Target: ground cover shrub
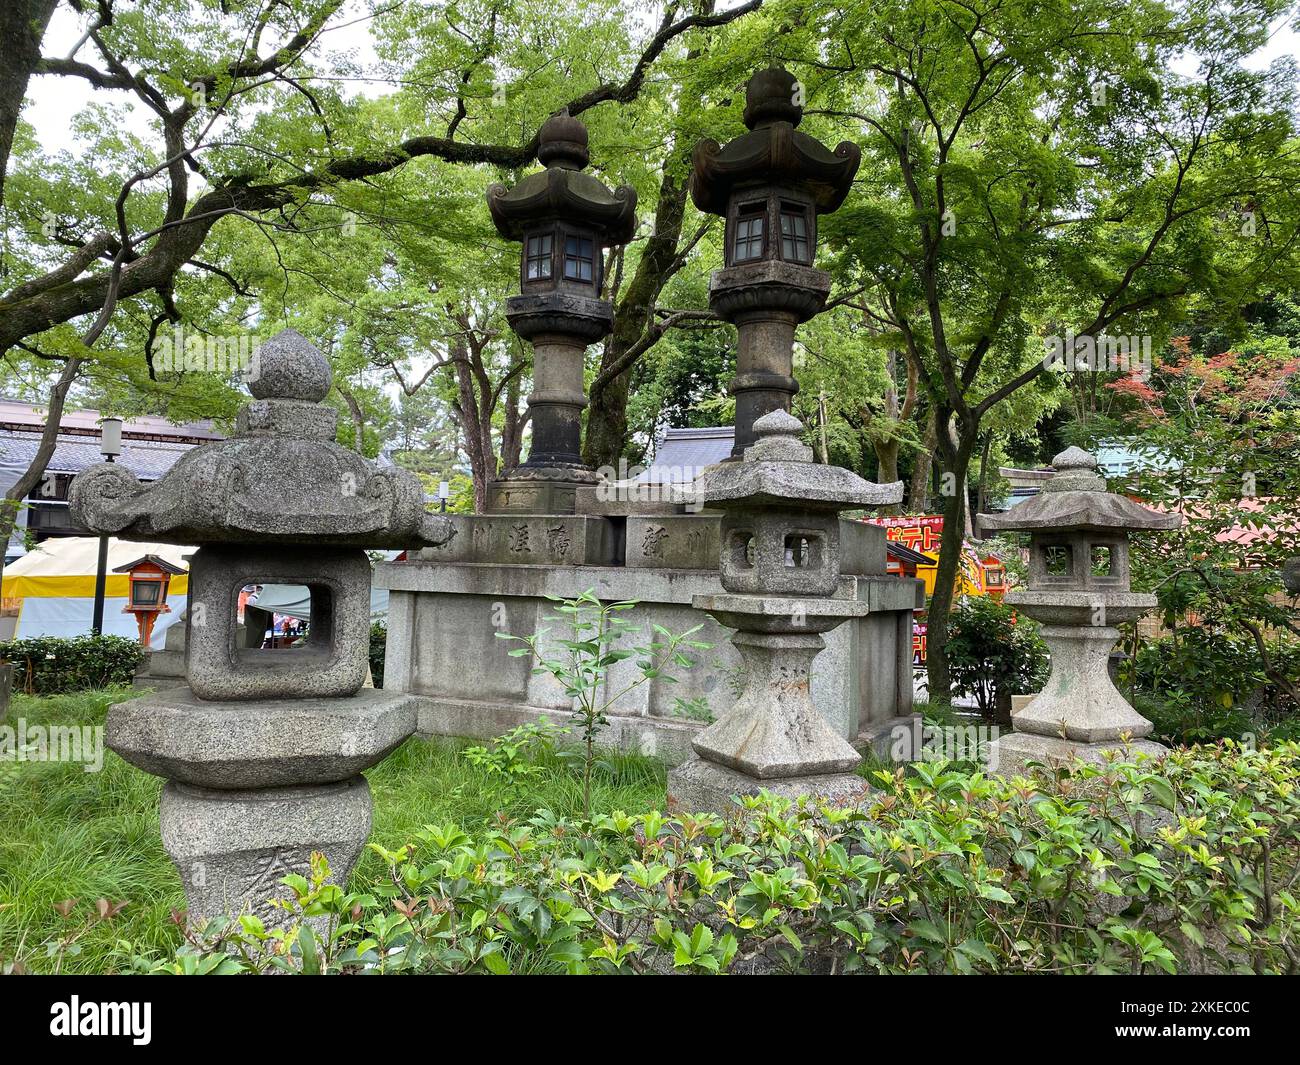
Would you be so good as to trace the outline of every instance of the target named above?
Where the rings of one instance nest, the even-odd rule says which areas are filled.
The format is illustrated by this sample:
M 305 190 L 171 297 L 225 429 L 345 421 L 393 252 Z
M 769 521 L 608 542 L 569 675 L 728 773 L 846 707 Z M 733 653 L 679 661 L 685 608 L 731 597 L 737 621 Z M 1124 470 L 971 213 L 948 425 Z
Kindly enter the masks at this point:
M 1011 695 L 1040 691 L 1049 674 L 1048 651 L 1037 630 L 1036 624 L 1010 606 L 990 597 L 963 597 L 950 614 L 947 650 L 954 694 L 972 697 L 980 714 L 987 720 L 1009 720 Z
M 187 932 L 187 944 L 172 958 L 133 956 L 136 969 L 157 972 L 425 973 L 588 972 L 1041 973 L 1170 973 L 1206 970 L 1295 973 L 1300 917 L 1292 890 L 1300 845 L 1299 745 L 1255 751 L 1224 744 L 1172 752 L 1158 764 L 1144 759 L 1008 780 L 927 763 L 876 775 L 881 791 L 859 811 L 815 808 L 770 797 L 752 799 L 732 817 L 610 813 L 579 821 L 544 810 L 471 833 L 452 823 L 425 825 L 398 848 L 371 845 L 388 874 L 360 893 L 330 885 L 323 859 L 314 859 L 311 877 L 286 876 L 281 900 L 288 927 L 269 930 L 251 915 Z
M 44 636 L 0 642 L 0 660 L 14 663 L 13 691 L 29 694 L 50 695 L 89 691 L 116 685 L 130 685 L 141 657 L 142 650 L 137 640 L 120 636 L 103 635 L 66 638 Z
M 1226 738 L 1240 741 L 1249 736 L 1257 742 L 1300 738 L 1300 714 L 1289 694 L 1271 681 L 1253 641 L 1209 628 L 1182 628 L 1178 633 L 1142 644 L 1134 657 L 1124 664 L 1120 680 L 1121 688 L 1132 691 L 1135 706 L 1156 725 L 1156 737 L 1167 743 L 1189 744 Z M 1272 654 L 1281 668 L 1290 669 L 1289 660 L 1300 655 L 1300 648 L 1278 643 Z

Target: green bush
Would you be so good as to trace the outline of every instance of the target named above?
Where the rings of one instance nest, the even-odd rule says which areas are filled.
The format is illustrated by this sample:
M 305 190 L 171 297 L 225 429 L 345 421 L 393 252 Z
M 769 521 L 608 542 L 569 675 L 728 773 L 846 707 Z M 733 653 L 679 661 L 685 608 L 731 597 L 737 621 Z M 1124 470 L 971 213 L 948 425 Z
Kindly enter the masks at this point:
M 13 691 L 39 695 L 65 694 L 131 684 L 143 650 L 135 639 L 117 636 L 103 635 L 63 638 L 46 636 L 0 642 L 0 660 L 14 663 Z
M 379 688 L 383 687 L 387 632 L 386 623 L 379 621 L 374 621 L 370 627 L 368 656 L 374 687 Z
M 950 615 L 947 649 L 954 694 L 973 697 L 982 716 L 989 720 L 1009 717 L 1010 695 L 1038 692 L 1047 679 L 1049 671 L 1048 651 L 1033 622 L 1017 613 L 1012 607 L 990 597 L 966 597 L 959 601 Z
M 1241 740 L 1247 734 L 1277 738 L 1295 738 L 1300 720 L 1294 701 L 1268 679 L 1254 641 L 1207 628 L 1186 628 L 1173 635 L 1144 643 L 1122 673 L 1121 684 L 1133 684 L 1135 706 L 1155 723 L 1157 737 L 1168 743 L 1185 744 L 1225 739 Z M 1274 660 L 1288 672 L 1295 668 L 1288 664 L 1300 651 L 1296 646 L 1279 645 L 1274 648 Z
M 455 825 L 427 826 L 396 852 L 370 845 L 388 864 L 389 877 L 361 894 L 328 884 L 325 860 L 315 856 L 311 877 L 285 876 L 285 929 L 268 929 L 253 915 L 187 932 L 188 942 L 173 959 L 132 958 L 136 970 L 174 973 L 264 971 L 307 973 L 626 972 L 1003 973 L 1295 972 L 1299 921 L 1294 893 L 1300 823 L 1300 745 L 1249 752 L 1228 745 L 1171 752 L 1162 762 L 1114 763 L 1013 780 L 958 772 L 938 762 L 876 775 L 884 789 L 860 811 L 811 808 L 768 796 L 748 801 L 733 817 L 613 813 L 580 823 L 541 811 L 525 823 L 507 819 L 474 838 Z

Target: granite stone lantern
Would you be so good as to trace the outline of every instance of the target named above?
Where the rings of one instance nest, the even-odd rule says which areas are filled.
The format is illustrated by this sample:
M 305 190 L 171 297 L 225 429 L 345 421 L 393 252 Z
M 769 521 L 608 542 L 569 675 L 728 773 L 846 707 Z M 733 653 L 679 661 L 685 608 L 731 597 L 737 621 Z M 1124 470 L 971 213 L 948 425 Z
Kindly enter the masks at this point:
M 249 388 L 254 398 L 239 411 L 234 437 L 191 449 L 160 480 L 144 486 L 121 464 L 95 465 L 74 479 L 69 500 L 73 518 L 95 532 L 130 539 L 199 545 L 191 560 L 185 653 L 187 685 L 114 706 L 107 719 L 106 745 L 137 767 L 166 779 L 160 817 L 164 846 L 180 871 L 192 920 L 251 910 L 271 924 L 279 913 L 266 902 L 281 892 L 280 877 L 306 871 L 312 851 L 325 853 L 336 882 L 345 883 L 369 832 L 372 800 L 361 771 L 377 763 L 415 730 L 412 697 L 365 688 L 370 620 L 370 567 L 364 547 L 406 548 L 445 541 L 451 534 L 447 520 L 425 513 L 422 487 L 412 473 L 379 468 L 335 441 L 337 411 L 322 403 L 332 383 L 329 363 L 302 336 L 288 329 L 260 346 Z M 304 584 L 310 591 L 310 632 L 303 646 L 275 649 L 245 646 L 237 625 L 238 595 L 248 584 Z
M 802 119 L 798 82 L 787 70 L 771 68 L 755 73 L 748 82 L 743 120 L 749 132 L 721 147 L 712 140 L 702 140 L 693 151 L 692 198 L 699 210 L 725 218 L 724 269 L 712 274 L 709 306 L 723 319 L 737 325 L 737 373 L 729 388 L 736 401 L 734 461 L 755 441 L 754 421 L 776 408 L 788 411 L 798 387 L 792 373 L 793 344 L 796 327 L 822 310 L 830 290 L 830 275 L 813 267 L 817 244 L 817 216 L 835 211 L 844 201 L 860 163 L 860 149 L 850 142 L 842 142 L 833 151 L 797 128 Z
M 669 803 L 676 809 L 725 811 L 734 795 L 756 794 L 761 788 L 789 796 L 812 795 L 848 806 L 865 796 L 868 785 L 852 771 L 861 759 L 855 747 L 831 728 L 811 699 L 810 672 L 813 659 L 826 645 L 821 635 L 850 619 L 868 614 L 867 602 L 832 597 L 840 582 L 839 512 L 846 509 L 897 503 L 903 495 L 901 482 L 883 486 L 869 483 L 846 469 L 814 463 L 812 449 L 801 443 L 799 420 L 778 409 L 755 422 L 756 442 L 747 449 L 742 462 L 716 465 L 701 479 L 700 496 L 709 506 L 723 510 L 721 576 L 724 594 L 695 596 L 692 603 L 735 632 L 731 640 L 744 662 L 744 687 L 734 705 L 692 741 L 696 755 L 669 773 Z
M 507 318 L 514 332 L 534 347 L 534 389 L 528 401 L 532 417 L 532 444 L 528 459 L 490 487 L 488 508 L 490 512 L 573 513 L 576 486 L 596 484 L 597 476 L 580 458 L 581 416 L 586 404 L 583 376 L 586 347 L 612 331 L 612 302 L 602 299 L 603 249 L 628 242 L 636 228 L 636 191 L 624 185 L 612 191 L 584 170 L 589 158 L 586 126 L 565 110 L 550 118 L 539 131 L 538 159 L 546 168 L 527 177 L 512 188 L 494 184 L 486 193 L 490 214 L 500 235 L 521 244 L 520 294 L 507 300 Z
M 1060 762 L 1079 757 L 1096 762 L 1127 739 L 1132 750 L 1158 756 L 1166 748 L 1146 738 L 1154 727 L 1122 697 L 1108 674 L 1108 656 L 1121 635 L 1114 626 L 1139 619 L 1156 605 L 1156 596 L 1130 590 L 1129 537 L 1132 532 L 1174 529 L 1182 523 L 1181 516 L 1156 512 L 1121 495 L 1108 492 L 1093 456 L 1074 446 L 1053 459 L 1054 473 L 1035 497 L 1002 514 L 981 515 L 981 527 L 991 532 L 1018 531 L 1030 533 L 1028 589 L 1008 593 L 1004 602 L 1039 622 L 1051 655 L 1051 672 L 1043 690 L 1012 716 L 1013 733 L 1001 737 L 991 745 L 991 767 L 1002 772 L 1013 772 L 1027 761 Z

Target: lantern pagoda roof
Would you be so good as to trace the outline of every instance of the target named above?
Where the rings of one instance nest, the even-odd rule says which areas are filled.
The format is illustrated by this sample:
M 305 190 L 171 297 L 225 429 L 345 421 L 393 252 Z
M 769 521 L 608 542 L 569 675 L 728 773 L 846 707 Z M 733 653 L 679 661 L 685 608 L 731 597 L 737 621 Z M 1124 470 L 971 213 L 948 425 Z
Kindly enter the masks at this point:
M 757 419 L 753 425 L 758 441 L 746 449 L 743 461 L 723 463 L 709 469 L 695 486 L 697 498 L 708 504 L 718 504 L 722 507 L 767 505 L 775 507 L 815 510 L 838 510 L 895 503 L 902 500 L 902 482 L 883 485 L 872 483 L 843 468 L 814 462 L 812 449 L 800 441 L 802 426 L 798 419 L 779 408 Z
M 186 573 L 186 569 L 176 566 L 160 556 L 153 554 L 147 554 L 132 562 L 120 566 L 114 567 L 113 572 L 118 573 L 126 573 L 144 565 L 151 565 L 170 575 L 178 575 Z
M 570 115 L 566 109 L 548 119 L 539 132 L 538 158 L 547 168 L 524 178 L 512 188 L 496 183 L 488 189 L 487 198 L 490 213 L 500 236 L 520 242 L 527 231 L 547 222 L 565 221 L 595 229 L 605 244 L 625 244 L 635 231 L 637 194 L 629 185 L 611 190 L 595 177 L 582 171 L 589 161 L 587 129 L 583 123 Z
M 722 147 L 710 139 L 701 140 L 694 148 L 691 196 L 700 211 L 724 216 L 733 190 L 741 186 L 759 184 L 786 184 L 799 186 L 811 194 L 817 214 L 834 212 L 846 197 L 861 161 L 860 147 L 844 140 L 833 150 L 796 128 L 802 120 L 803 108 L 794 102 L 797 88 L 796 78 L 784 69 L 774 67 L 756 72 L 747 83 L 743 120 L 749 131 Z
M 161 479 L 145 485 L 119 463 L 101 463 L 74 477 L 69 496 L 71 516 L 92 532 L 136 540 L 195 545 L 230 543 L 348 547 L 405 547 L 446 542 L 454 533 L 446 520 L 425 512 L 423 487 L 413 473 L 399 468 L 377 468 L 355 451 L 335 442 L 337 411 L 322 403 L 332 384 L 331 368 L 322 353 L 298 333 L 288 328 L 259 346 L 246 380 L 254 400 L 239 410 L 233 437 L 191 448 Z
M 1053 458 L 1053 475 L 1045 481 L 1038 495 L 1002 514 L 981 515 L 980 527 L 992 531 L 1142 531 L 1175 529 L 1183 523 L 1180 515 L 1161 513 L 1121 495 L 1107 491 L 1104 478 L 1098 473 L 1096 457 L 1077 447 L 1072 447 Z

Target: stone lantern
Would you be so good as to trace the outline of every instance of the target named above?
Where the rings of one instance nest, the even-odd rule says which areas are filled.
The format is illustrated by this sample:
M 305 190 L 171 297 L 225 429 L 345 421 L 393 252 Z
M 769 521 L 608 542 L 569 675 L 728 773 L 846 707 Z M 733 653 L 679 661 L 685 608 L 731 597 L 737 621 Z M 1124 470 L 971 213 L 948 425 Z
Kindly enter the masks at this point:
M 160 480 L 144 486 L 123 466 L 106 462 L 74 478 L 69 500 L 73 518 L 95 532 L 129 539 L 199 545 L 191 561 L 186 640 L 187 685 L 114 706 L 107 719 L 107 746 L 141 769 L 165 778 L 160 817 L 164 846 L 180 871 L 192 919 L 201 920 L 250 908 L 270 924 L 278 918 L 266 901 L 281 893 L 280 877 L 306 871 L 311 852 L 324 851 L 336 882 L 345 883 L 369 832 L 372 800 L 361 771 L 377 763 L 415 730 L 415 705 L 411 696 L 363 688 L 367 668 L 371 581 L 365 547 L 409 547 L 444 542 L 451 534 L 447 520 L 424 513 L 422 487 L 412 473 L 395 468 L 375 469 L 365 458 L 335 442 L 337 411 L 321 403 L 332 384 L 329 363 L 302 336 L 287 329 L 260 347 L 249 387 L 255 399 L 239 410 L 234 437 L 189 450 Z M 238 595 L 248 584 L 304 584 L 310 592 L 310 632 L 302 647 L 275 649 L 244 646 L 237 629 Z
M 755 422 L 756 443 L 747 449 L 742 462 L 717 465 L 705 474 L 698 489 L 704 502 L 723 511 L 721 579 L 725 594 L 694 596 L 693 604 L 736 632 L 732 639 L 745 664 L 744 688 L 733 707 L 692 741 L 696 755 L 669 773 L 669 801 L 676 808 L 726 810 L 734 794 L 756 794 L 761 788 L 792 796 L 812 794 L 840 804 L 853 804 L 867 792 L 866 783 L 852 771 L 861 758 L 852 745 L 833 730 L 813 703 L 810 687 L 811 661 L 826 646 L 821 634 L 870 611 L 864 600 L 831 598 L 840 583 L 839 510 L 900 502 L 902 482 L 884 486 L 869 483 L 846 469 L 814 463 L 812 450 L 800 441 L 801 423 L 788 413 L 776 409 Z
M 830 291 L 830 275 L 813 267 L 817 242 L 817 216 L 836 210 L 844 201 L 860 163 L 860 148 L 842 141 L 833 152 L 797 128 L 802 119 L 798 82 L 787 70 L 772 68 L 756 72 L 747 83 L 743 121 L 750 131 L 722 147 L 712 140 L 703 140 L 694 148 L 691 195 L 699 210 L 725 218 L 724 269 L 712 275 L 709 306 L 723 319 L 735 324 L 738 330 L 737 373 L 729 388 L 736 400 L 736 435 L 732 459 L 739 459 L 754 441 L 754 421 L 774 409 L 788 410 L 797 386 L 791 369 L 795 327 L 820 312 Z
M 512 188 L 494 184 L 486 193 L 491 216 L 500 235 L 521 243 L 520 294 L 507 300 L 507 319 L 516 334 L 534 346 L 534 390 L 528 400 L 532 416 L 532 445 L 528 459 L 490 487 L 488 510 L 494 512 L 573 513 L 576 486 L 596 484 L 596 474 L 583 463 L 580 452 L 581 416 L 586 404 L 583 376 L 586 347 L 612 331 L 613 304 L 601 298 L 604 248 L 628 242 L 635 230 L 636 191 L 624 185 L 612 191 L 583 169 L 589 162 L 587 129 L 565 110 L 549 119 L 539 131 L 538 159 L 546 168 L 527 177 Z
M 1129 542 L 1130 532 L 1173 529 L 1182 524 L 1181 516 L 1156 512 L 1123 496 L 1108 492 L 1093 455 L 1073 446 L 1053 459 L 1054 472 L 1038 495 L 1003 514 L 981 515 L 981 527 L 991 532 L 1021 531 L 1030 533 L 1028 588 L 1007 594 L 1005 602 L 1042 624 L 1042 635 L 1051 652 L 1051 674 L 1043 690 L 1012 716 L 1013 734 L 1000 737 L 991 748 L 992 768 L 1012 772 L 1026 761 L 1069 761 L 1076 756 L 1095 761 L 1129 737 L 1133 750 L 1159 755 L 1166 748 L 1146 738 L 1154 727 L 1121 696 L 1108 674 L 1108 656 L 1121 635 L 1115 625 L 1136 620 L 1156 606 L 1155 595 L 1130 591 Z

